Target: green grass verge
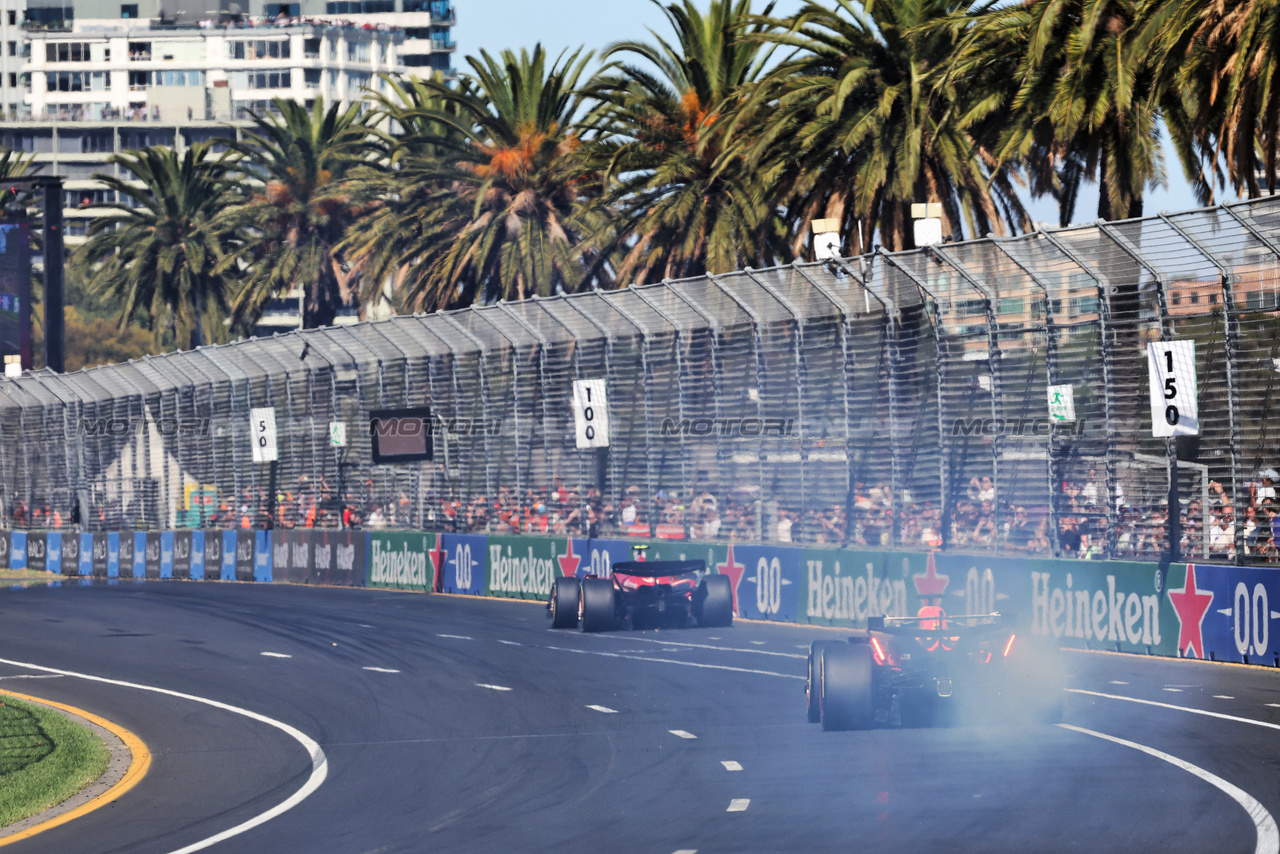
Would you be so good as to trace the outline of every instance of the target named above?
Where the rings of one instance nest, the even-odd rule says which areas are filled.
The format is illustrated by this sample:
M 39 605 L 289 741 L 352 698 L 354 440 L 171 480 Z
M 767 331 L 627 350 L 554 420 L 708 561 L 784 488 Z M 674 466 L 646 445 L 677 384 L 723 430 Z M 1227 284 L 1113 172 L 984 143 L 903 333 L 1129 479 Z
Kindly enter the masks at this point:
M 20 701 L 0 693 L 0 828 L 63 802 L 96 779 L 106 770 L 109 754 L 103 742 L 87 728 L 48 708 Z
M 13 585 L 42 584 L 61 579 L 58 575 L 45 571 L 0 569 L 0 585 Z

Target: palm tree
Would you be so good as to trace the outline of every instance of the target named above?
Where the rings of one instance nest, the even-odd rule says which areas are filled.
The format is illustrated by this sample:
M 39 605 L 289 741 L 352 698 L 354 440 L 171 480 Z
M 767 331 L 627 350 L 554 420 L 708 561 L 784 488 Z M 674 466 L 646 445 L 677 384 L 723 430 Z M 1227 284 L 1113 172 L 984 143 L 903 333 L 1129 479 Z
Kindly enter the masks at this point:
M 1026 227 L 1030 222 L 1015 192 L 1015 177 L 972 130 L 991 111 L 981 88 L 948 76 L 948 64 L 965 30 L 953 25 L 957 15 L 963 19 L 971 4 L 962 0 L 920 0 L 904 3 L 891 0 L 836 0 L 830 3 L 809 2 L 767 38 L 797 50 L 772 76 L 778 106 L 758 153 L 783 163 L 793 185 L 798 212 L 809 217 L 825 206 L 827 215 L 842 218 L 843 232 L 856 234 L 854 252 L 865 251 L 875 235 L 891 249 L 909 248 L 914 242 L 909 211 L 913 202 L 936 201 L 943 205 L 944 233 L 977 235 Z
M 953 72 L 995 61 L 1008 66 L 1008 57 L 1017 57 L 999 102 L 1001 122 L 993 134 L 996 154 L 1001 163 L 1025 163 L 1035 176 L 1035 189 L 1052 192 L 1058 199 L 1061 225 L 1070 223 L 1082 181 L 1099 184 L 1098 217 L 1108 219 L 1140 216 L 1145 188 L 1165 182 L 1159 134 L 1162 101 L 1168 107 L 1159 67 L 1150 52 L 1135 48 L 1133 36 L 1140 14 L 1137 0 L 1033 0 L 986 10 L 954 53 Z
M 224 262 L 223 270 L 244 269 L 245 284 L 233 303 L 234 318 L 238 325 L 249 325 L 257 319 L 269 301 L 299 288 L 304 292 L 303 327 L 313 328 L 332 324 L 340 307 L 353 303 L 353 277 L 338 246 L 355 216 L 345 181 L 350 172 L 371 157 L 370 130 L 362 118 L 360 104 L 326 106 L 318 97 L 310 110 L 293 100 L 275 99 L 275 113 L 256 116 L 252 127 L 231 147 L 244 156 L 240 168 L 261 186 L 239 205 L 228 208 L 220 218 L 227 227 L 252 233 L 255 237 Z
M 622 219 L 596 241 L 620 253 L 618 276 L 624 282 L 728 272 L 749 264 L 766 265 L 790 259 L 790 246 L 773 175 L 745 158 L 742 140 L 750 137 L 755 122 L 764 120 L 763 109 L 750 98 L 765 69 L 769 50 L 758 37 L 770 26 L 753 19 L 750 0 L 713 0 L 704 14 L 689 0 L 661 6 L 675 38 L 654 35 L 654 42 L 619 42 L 609 47 L 605 57 L 626 57 L 593 91 L 601 101 L 593 122 L 598 135 L 590 150 L 609 182 L 608 200 Z
M 395 170 L 385 176 L 370 215 L 356 225 L 343 247 L 367 278 L 377 281 L 396 276 L 403 304 L 418 310 L 503 298 L 512 299 L 577 290 L 608 281 L 603 254 L 583 252 L 582 239 L 601 228 L 601 208 L 593 202 L 595 180 L 580 156 L 582 141 L 574 120 L 583 112 L 583 87 L 592 53 L 573 52 L 550 63 L 540 44 L 531 51 L 467 57 L 472 70 L 455 87 L 438 77 L 391 91 L 393 97 L 382 99 L 382 111 L 405 131 L 391 152 Z
M 220 265 L 236 246 L 234 236 L 225 230 L 216 217 L 221 210 L 242 200 L 232 176 L 237 160 L 228 154 L 214 155 L 208 143 L 195 143 L 180 157 L 172 148 L 156 147 L 112 155 L 110 161 L 127 169 L 128 179 L 99 174 L 93 177 L 118 196 L 118 202 L 94 205 L 105 210 L 91 222 L 86 243 L 77 250 L 76 262 L 88 268 L 92 291 L 118 301 L 121 307 L 120 328 L 139 318 L 148 320 L 157 346 L 196 346 L 227 338 L 226 318 L 235 281 Z

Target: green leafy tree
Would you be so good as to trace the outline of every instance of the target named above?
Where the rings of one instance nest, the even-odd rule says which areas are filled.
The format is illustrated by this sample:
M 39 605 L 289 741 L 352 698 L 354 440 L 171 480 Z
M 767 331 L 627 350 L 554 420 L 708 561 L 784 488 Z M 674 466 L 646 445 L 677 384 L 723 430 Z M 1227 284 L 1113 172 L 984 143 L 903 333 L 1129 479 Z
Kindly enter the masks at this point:
M 758 152 L 785 165 L 794 193 L 793 208 L 806 218 L 821 212 L 841 219 L 844 232 L 857 235 L 852 251 L 866 251 L 875 235 L 892 250 L 910 247 L 914 243 L 910 207 L 914 202 L 941 202 L 945 233 L 977 235 L 1024 227 L 1030 223 L 1017 196 L 1014 172 L 1002 165 L 973 130 L 991 107 L 983 103 L 984 89 L 950 75 L 947 62 L 964 36 L 962 23 L 972 4 L 963 0 L 865 0 L 836 0 L 830 3 L 807 3 L 767 38 L 796 50 L 771 76 L 778 105 Z
M 227 208 L 219 218 L 228 229 L 253 235 L 222 264 L 225 271 L 243 271 L 244 285 L 232 305 L 236 326 L 247 328 L 257 321 L 268 302 L 298 288 L 303 291 L 303 326 L 309 328 L 331 325 L 341 307 L 354 303 L 355 282 L 339 245 L 358 213 L 349 196 L 348 178 L 353 169 L 372 157 L 370 130 L 362 118 L 359 102 L 343 108 L 336 104 L 326 107 L 318 97 L 310 110 L 293 100 L 275 99 L 273 113 L 259 115 L 232 148 L 244 156 L 239 165 L 256 186 L 241 203 Z
M 394 276 L 403 304 L 418 311 L 482 301 L 569 292 L 608 282 L 603 255 L 584 253 L 583 238 L 598 231 L 603 213 L 595 202 L 597 179 L 583 166 L 581 136 L 574 121 L 584 111 L 582 90 L 591 53 L 574 52 L 549 62 L 541 45 L 533 50 L 467 58 L 471 70 L 454 86 L 439 77 L 395 89 L 382 103 L 382 112 L 405 132 L 391 149 L 394 170 L 365 188 L 374 191 L 370 214 L 355 225 L 343 247 L 365 275 L 377 283 Z
M 77 251 L 74 263 L 86 267 L 92 292 L 119 305 L 120 329 L 145 316 L 157 345 L 168 348 L 194 346 L 228 337 L 225 320 L 236 281 L 220 266 L 236 243 L 216 217 L 222 209 L 242 200 L 233 178 L 234 157 L 213 154 L 208 143 L 195 143 L 180 157 L 172 148 L 156 147 L 112 155 L 111 161 L 127 169 L 128 178 L 99 174 L 93 177 L 119 196 L 119 203 L 95 205 L 103 211 L 91 222 L 86 243 Z
M 790 259 L 791 249 L 775 174 L 748 160 L 743 141 L 752 139 L 759 123 L 770 121 L 768 111 L 751 98 L 768 62 L 769 47 L 757 37 L 770 26 L 753 18 L 750 0 L 712 0 L 704 14 L 691 0 L 660 5 L 671 29 L 670 37 L 655 34 L 652 42 L 620 42 L 610 46 L 605 56 L 619 58 L 593 92 L 601 102 L 593 121 L 597 134 L 590 151 L 609 182 L 607 201 L 619 217 L 598 240 L 617 255 L 620 281 L 645 281 L 731 271 L 747 265 L 766 265 Z

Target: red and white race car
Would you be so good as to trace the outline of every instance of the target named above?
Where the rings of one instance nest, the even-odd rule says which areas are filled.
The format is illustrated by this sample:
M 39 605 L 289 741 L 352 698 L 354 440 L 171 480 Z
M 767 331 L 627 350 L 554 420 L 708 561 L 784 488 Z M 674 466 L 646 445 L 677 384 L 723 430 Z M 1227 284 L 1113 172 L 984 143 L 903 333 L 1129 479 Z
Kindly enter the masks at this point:
M 728 576 L 707 573 L 705 560 L 681 560 L 677 561 L 628 561 L 614 564 L 609 579 L 590 575 L 581 579 L 566 577 L 556 579 L 547 604 L 547 612 L 553 628 L 579 628 L 584 632 L 598 632 L 628 625 L 633 629 L 651 627 L 728 626 L 732 624 L 732 588 Z

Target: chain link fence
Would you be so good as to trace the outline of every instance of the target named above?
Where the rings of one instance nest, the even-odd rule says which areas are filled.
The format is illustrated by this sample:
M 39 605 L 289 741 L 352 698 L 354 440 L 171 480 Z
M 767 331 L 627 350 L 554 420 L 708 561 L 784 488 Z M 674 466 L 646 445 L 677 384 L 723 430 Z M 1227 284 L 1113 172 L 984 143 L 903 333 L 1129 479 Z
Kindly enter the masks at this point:
M 1201 435 L 1177 443 L 1183 555 L 1197 559 L 1275 561 L 1280 540 L 1280 435 L 1271 407 L 1280 366 L 1280 201 L 1271 198 L 1183 213 L 863 257 L 314 330 L 161 356 L 60 376 L 40 371 L 0 382 L 0 496 L 7 525 L 38 528 L 341 527 L 646 536 L 701 540 L 930 548 L 1106 558 L 1157 558 L 1168 551 L 1169 441 L 1152 437 L 1145 343 L 1176 338 L 1196 341 Z M 436 418 L 435 461 L 381 467 L 370 463 L 369 411 L 428 405 Z M 571 399 L 574 379 L 606 378 L 612 443 L 606 452 L 575 448 Z M 278 471 L 251 459 L 249 409 L 274 406 L 279 434 Z M 1076 422 L 1055 424 L 1047 415 L 1048 385 L 1073 388 Z M 330 423 L 346 424 L 348 446 L 331 444 Z

